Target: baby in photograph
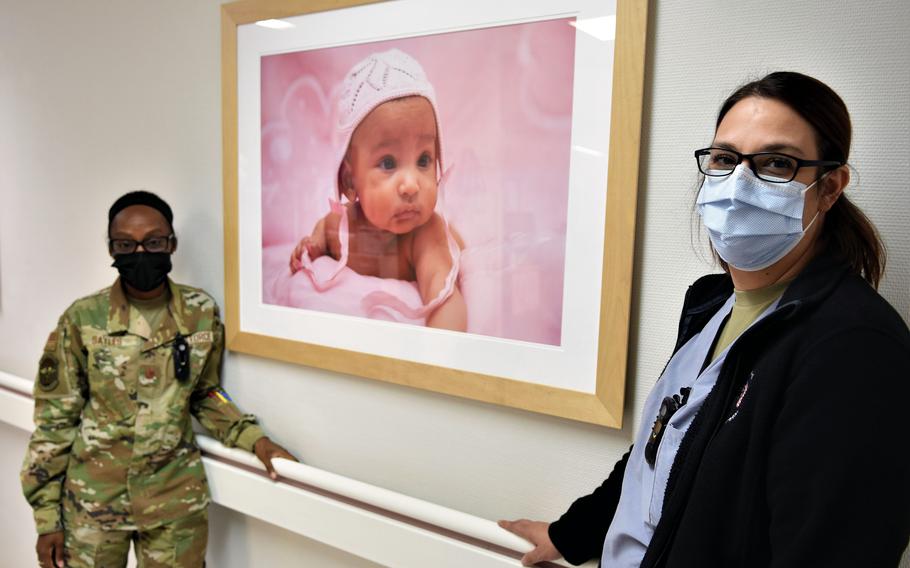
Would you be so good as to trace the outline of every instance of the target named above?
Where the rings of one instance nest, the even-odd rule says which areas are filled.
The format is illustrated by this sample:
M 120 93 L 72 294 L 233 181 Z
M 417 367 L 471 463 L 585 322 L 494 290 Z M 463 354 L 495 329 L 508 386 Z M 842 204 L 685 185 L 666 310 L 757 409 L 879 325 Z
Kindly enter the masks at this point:
M 336 159 L 331 166 L 337 169 L 337 191 L 348 203 L 333 202 L 331 211 L 317 222 L 311 234 L 302 238 L 290 256 L 291 274 L 302 270 L 309 275 L 317 289 L 323 289 L 311 267 L 314 259 L 326 255 L 339 261 L 339 271 L 344 265 L 361 275 L 415 282 L 424 305 L 417 308 L 406 306 L 394 298 L 383 298 L 381 294 L 366 297 L 364 302 L 414 315 L 426 315 L 426 326 L 462 331 L 467 329 L 466 305 L 457 283 L 459 254 L 464 244 L 442 215 L 436 212 L 437 201 L 444 188 L 441 136 L 434 90 L 418 62 L 400 50 L 394 49 L 371 55 L 353 67 L 344 79 L 338 110 Z

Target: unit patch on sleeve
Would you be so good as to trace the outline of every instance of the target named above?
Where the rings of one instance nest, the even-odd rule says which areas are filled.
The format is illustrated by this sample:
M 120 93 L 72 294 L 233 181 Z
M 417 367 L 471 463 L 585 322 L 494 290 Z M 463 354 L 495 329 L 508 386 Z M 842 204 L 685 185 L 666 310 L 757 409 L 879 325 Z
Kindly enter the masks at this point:
M 223 390 L 220 388 L 216 388 L 209 391 L 208 397 L 225 404 L 233 402 L 231 397 Z
M 49 392 L 55 389 L 59 383 L 58 362 L 56 357 L 51 354 L 46 354 L 40 359 L 38 379 L 41 390 Z

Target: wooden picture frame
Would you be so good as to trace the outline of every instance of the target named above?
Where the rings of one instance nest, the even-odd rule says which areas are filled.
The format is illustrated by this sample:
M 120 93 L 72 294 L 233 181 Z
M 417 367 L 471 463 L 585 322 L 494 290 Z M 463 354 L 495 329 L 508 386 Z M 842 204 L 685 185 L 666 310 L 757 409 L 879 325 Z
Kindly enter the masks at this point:
M 386 10 L 434 6 L 420 13 L 437 13 L 453 2 L 409 0 L 387 4 L 370 0 L 244 0 L 222 5 L 222 93 L 226 344 L 230 350 L 609 427 L 621 428 L 626 370 L 635 227 L 648 2 L 644 0 L 616 0 L 613 16 L 610 2 L 591 2 L 606 6 L 608 22 L 615 21 L 610 86 L 611 100 L 589 102 L 578 111 L 594 104 L 609 122 L 608 132 L 603 132 L 606 189 L 585 184 L 583 190 L 599 195 L 605 205 L 595 212 L 600 222 L 573 228 L 571 212 L 568 220 L 569 232 L 598 235 L 594 247 L 588 247 L 566 266 L 599 265 L 600 283 L 577 275 L 566 267 L 566 302 L 572 301 L 574 286 L 592 295 L 593 301 L 574 307 L 562 322 L 587 321 L 573 337 L 585 337 L 585 344 L 571 355 L 559 354 L 572 348 L 565 332 L 559 345 L 542 345 L 491 338 L 464 339 L 466 348 L 461 347 L 459 332 L 439 332 L 397 324 L 378 328 L 377 336 L 402 331 L 427 342 L 423 351 L 452 351 L 443 365 L 417 355 L 416 360 L 355 346 L 357 340 L 369 348 L 382 342 L 372 336 L 355 337 L 353 346 L 324 340 L 312 328 L 306 341 L 289 333 L 270 331 L 269 318 L 296 318 L 307 310 L 280 311 L 262 303 L 261 278 L 250 276 L 263 261 L 255 252 L 262 238 L 262 226 L 250 227 L 251 212 L 243 203 L 256 203 L 257 175 L 245 160 L 241 171 L 241 152 L 259 139 L 258 118 L 244 94 L 258 89 L 246 63 L 283 50 L 270 45 L 259 50 L 246 47 L 249 26 L 271 19 L 306 23 L 317 18 L 344 18 L 377 21 Z M 536 356 L 553 357 L 555 370 L 567 356 L 590 372 L 579 373 L 566 366 L 565 375 L 591 374 L 576 383 L 564 385 L 556 380 L 528 380 L 519 372 L 489 372 L 481 369 L 502 369 L 505 364 L 521 367 L 524 351 L 532 362 Z M 575 17 L 562 1 L 523 2 L 514 9 L 539 11 L 529 22 L 556 17 Z M 477 15 L 477 23 L 464 29 L 479 29 L 516 24 L 506 18 L 490 21 Z M 477 345 L 478 353 L 506 352 L 508 361 L 472 360 L 472 345 Z M 365 329 L 360 322 L 333 315 L 332 325 L 355 324 Z M 327 47 L 357 42 L 347 38 L 322 43 Z M 427 28 L 416 31 L 425 35 L 452 33 Z M 362 41 L 379 42 L 387 38 L 378 32 Z M 573 151 L 592 152 L 578 146 L 573 130 Z M 450 341 L 458 344 L 450 350 L 438 348 Z M 292 42 L 285 51 L 305 50 Z M 584 26 L 573 24 L 582 38 Z M 277 322 L 273 329 L 291 329 Z M 600 18 L 577 19 L 579 23 Z M 369 22 L 358 23 L 365 30 Z

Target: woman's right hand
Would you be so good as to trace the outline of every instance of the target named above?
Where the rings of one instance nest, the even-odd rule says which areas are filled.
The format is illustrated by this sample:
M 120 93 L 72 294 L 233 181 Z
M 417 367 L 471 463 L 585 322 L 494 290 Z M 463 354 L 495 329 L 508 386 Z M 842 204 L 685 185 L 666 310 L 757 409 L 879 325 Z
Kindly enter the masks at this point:
M 531 566 L 539 562 L 558 560 L 562 556 L 550 539 L 548 532 L 549 523 L 521 519 L 514 521 L 502 520 L 498 522 L 499 526 L 532 543 L 536 547 L 524 555 L 521 560 L 523 566 Z
M 56 532 L 39 535 L 37 541 L 36 550 L 41 568 L 64 568 L 64 531 L 58 531 Z

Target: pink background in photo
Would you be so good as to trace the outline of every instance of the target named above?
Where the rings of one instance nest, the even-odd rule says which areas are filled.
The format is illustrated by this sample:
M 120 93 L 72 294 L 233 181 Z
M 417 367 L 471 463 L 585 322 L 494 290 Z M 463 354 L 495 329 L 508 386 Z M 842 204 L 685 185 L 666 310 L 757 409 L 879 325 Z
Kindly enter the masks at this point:
M 265 303 L 364 316 L 358 300 L 377 287 L 398 294 L 410 305 L 421 304 L 414 284 L 361 276 L 346 268 L 340 283 L 328 292 L 317 293 L 303 272 L 291 276 L 287 265 L 292 248 L 329 209 L 328 198 L 334 195 L 337 165 L 332 163 L 334 102 L 343 78 L 353 65 L 371 53 L 398 47 L 421 63 L 436 91 L 445 168 L 455 167 L 446 191 L 444 215 L 466 241 L 459 284 L 468 306 L 468 332 L 549 344 L 560 344 L 567 212 L 575 33 L 569 18 L 541 22 L 268 56 L 261 59 L 263 299 Z M 316 268 L 328 274 L 335 261 L 324 257 L 317 259 Z M 423 324 L 390 314 L 387 319 Z

